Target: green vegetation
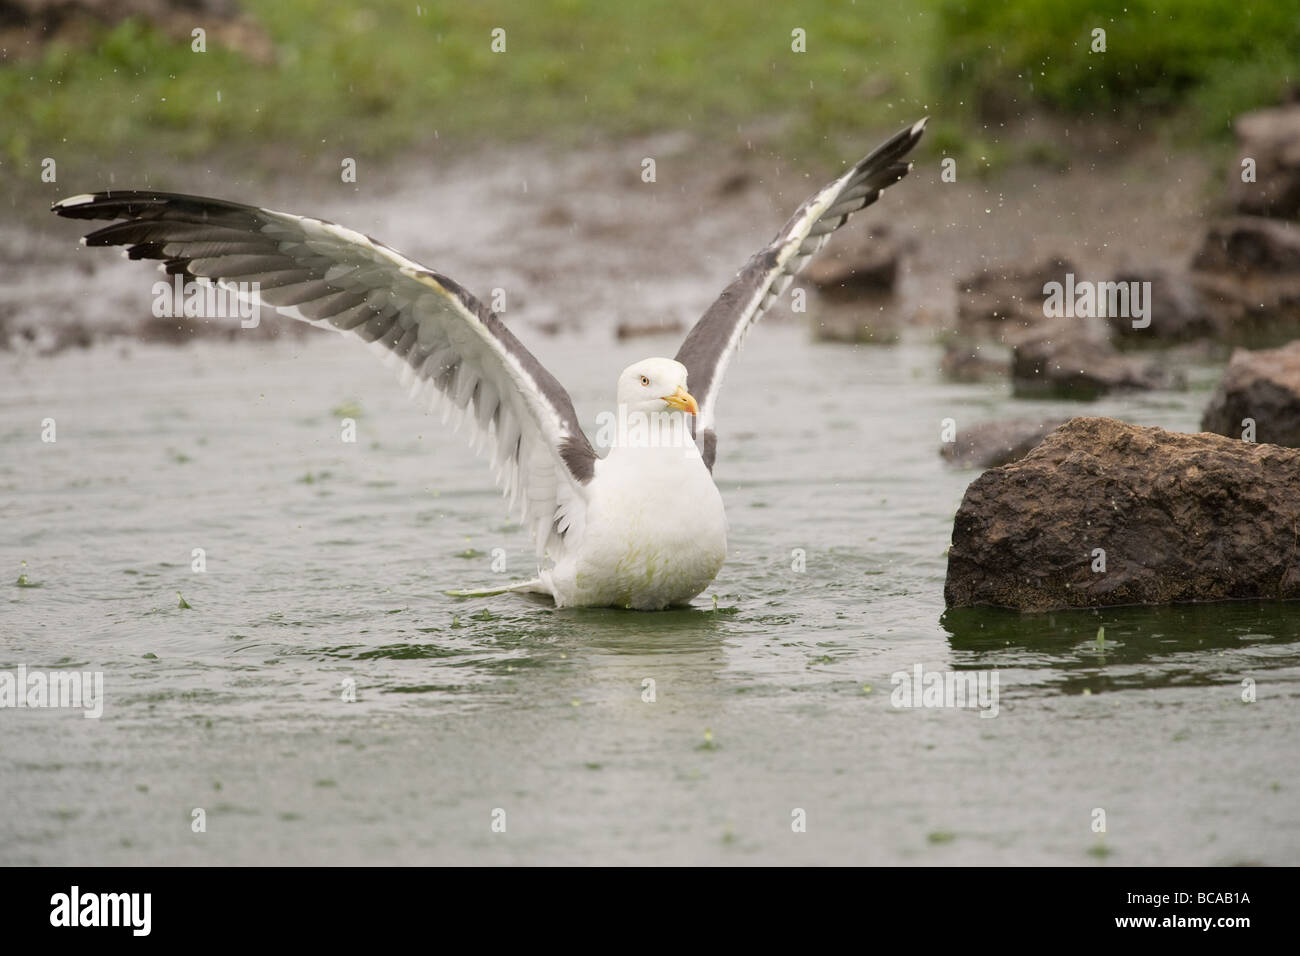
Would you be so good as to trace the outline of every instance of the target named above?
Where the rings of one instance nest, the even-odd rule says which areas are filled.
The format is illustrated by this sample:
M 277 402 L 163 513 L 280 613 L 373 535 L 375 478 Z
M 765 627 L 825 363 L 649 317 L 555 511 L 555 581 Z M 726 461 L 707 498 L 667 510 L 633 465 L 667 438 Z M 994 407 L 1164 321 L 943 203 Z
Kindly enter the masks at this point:
M 295 147 L 290 165 L 319 151 L 362 157 L 435 137 L 459 143 L 540 138 L 569 143 L 577 136 L 627 134 L 685 127 L 733 133 L 739 121 L 784 113 L 794 120 L 789 135 L 809 143 L 829 129 L 853 130 L 884 121 L 906 123 L 919 114 L 926 31 L 908 22 L 909 14 L 825 3 L 795 11 L 734 1 L 644 0 L 611 4 L 598 0 L 488 0 L 448 5 L 404 0 L 378 0 L 361 8 L 336 0 L 245 0 L 244 6 L 267 31 L 276 49 L 273 63 L 255 63 L 209 39 L 207 53 L 193 53 L 186 39 L 171 40 L 140 22 L 128 21 L 102 34 L 93 52 L 51 44 L 38 62 L 0 68 L 0 111 L 22 121 L 4 124 L 1 156 L 23 164 L 59 145 L 65 153 L 108 152 L 133 144 L 188 158 L 225 145 Z M 806 30 L 808 53 L 792 52 L 792 28 Z M 505 29 L 506 52 L 492 52 L 492 29 Z
M 981 3 L 974 0 L 943 0 L 940 5 L 938 48 L 945 51 L 937 74 L 945 92 L 969 96 L 986 115 L 1004 115 L 1040 105 L 1086 115 L 1114 111 L 1121 118 L 1148 110 L 1169 111 L 1182 107 L 1193 113 L 1195 132 L 1225 133 L 1233 116 L 1244 110 L 1278 102 L 1292 84 L 1300 83 L 1300 19 L 1293 4 L 1228 0 L 1017 0 L 1003 3 Z M 1094 51 L 1096 29 L 1105 30 L 1104 52 Z
M 793 157 L 840 156 L 839 139 L 861 142 L 861 132 L 935 113 L 930 149 L 992 153 L 979 121 L 1039 107 L 1080 114 L 1191 111 L 1202 126 L 1223 132 L 1232 114 L 1277 100 L 1300 62 L 1300 21 L 1284 3 L 1241 4 L 1231 0 L 1043 0 L 917 0 L 908 4 L 823 2 L 758 6 L 741 0 L 640 0 L 628 4 L 593 0 L 478 0 L 471 4 L 377 0 L 362 8 L 337 0 L 245 0 L 243 5 L 269 36 L 275 56 L 261 59 L 223 47 L 214 30 L 203 54 L 139 21 L 121 22 L 78 49 L 55 40 L 33 61 L 0 66 L 0 163 L 26 177 L 44 155 L 89 165 L 125 155 L 191 158 L 226 149 L 289 170 L 318 155 L 371 157 L 436 138 L 458 144 L 534 139 L 567 144 L 665 129 L 705 130 L 739 140 L 738 124 L 775 119 L 745 128 L 743 138 L 766 137 Z M 1090 52 L 1094 26 L 1107 30 L 1106 53 Z M 506 52 L 492 52 L 492 30 L 505 29 Z M 792 51 L 794 28 L 806 31 L 806 53 Z

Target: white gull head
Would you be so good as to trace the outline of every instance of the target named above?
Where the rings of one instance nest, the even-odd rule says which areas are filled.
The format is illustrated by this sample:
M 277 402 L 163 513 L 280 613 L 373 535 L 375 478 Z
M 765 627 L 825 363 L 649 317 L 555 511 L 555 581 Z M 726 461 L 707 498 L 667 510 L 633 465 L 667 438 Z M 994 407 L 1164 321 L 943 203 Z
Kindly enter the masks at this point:
M 648 358 L 627 367 L 620 375 L 617 386 L 617 403 L 629 412 L 653 413 L 680 410 L 696 415 L 699 410 L 696 401 L 687 390 L 687 369 L 682 363 L 666 358 Z

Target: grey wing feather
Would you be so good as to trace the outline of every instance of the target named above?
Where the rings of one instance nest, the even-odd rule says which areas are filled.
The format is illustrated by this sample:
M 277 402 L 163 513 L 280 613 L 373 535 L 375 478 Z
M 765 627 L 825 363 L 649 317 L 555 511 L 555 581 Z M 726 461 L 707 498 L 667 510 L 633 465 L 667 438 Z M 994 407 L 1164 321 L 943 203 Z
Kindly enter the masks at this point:
M 851 214 L 873 203 L 884 189 L 905 177 L 911 165 L 902 161 L 921 138 L 926 123 L 924 119 L 892 137 L 801 206 L 771 242 L 752 257 L 687 335 L 675 358 L 688 368 L 687 386 L 701 406 L 695 424 L 706 465 L 711 469 L 716 455 L 716 437 L 713 426 L 716 399 L 724 373 L 747 332 L 810 259 L 848 219 Z
M 233 291 L 239 283 L 258 283 L 257 299 L 285 316 L 361 338 L 399 364 L 413 395 L 427 391 L 431 401 L 470 425 L 476 446 L 488 446 L 498 482 L 536 536 L 539 554 L 562 547 L 564 535 L 584 521 L 583 488 L 593 475 L 596 455 L 582 430 L 568 393 L 492 312 L 457 283 L 406 258 L 371 238 L 332 223 L 215 199 L 148 191 L 111 191 L 68 198 L 52 207 L 57 214 L 74 219 L 119 220 L 84 237 L 88 246 L 124 246 L 130 259 L 161 259 L 166 272 L 213 282 Z

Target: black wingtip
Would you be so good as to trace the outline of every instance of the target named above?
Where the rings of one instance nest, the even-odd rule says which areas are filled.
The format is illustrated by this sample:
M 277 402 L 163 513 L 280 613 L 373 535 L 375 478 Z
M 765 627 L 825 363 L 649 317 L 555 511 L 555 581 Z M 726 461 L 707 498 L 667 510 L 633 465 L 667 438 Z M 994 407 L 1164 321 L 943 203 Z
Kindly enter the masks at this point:
M 914 123 L 904 131 L 900 131 L 899 138 L 909 140 L 910 146 L 914 146 L 922 137 L 925 131 L 929 118 L 928 114 Z

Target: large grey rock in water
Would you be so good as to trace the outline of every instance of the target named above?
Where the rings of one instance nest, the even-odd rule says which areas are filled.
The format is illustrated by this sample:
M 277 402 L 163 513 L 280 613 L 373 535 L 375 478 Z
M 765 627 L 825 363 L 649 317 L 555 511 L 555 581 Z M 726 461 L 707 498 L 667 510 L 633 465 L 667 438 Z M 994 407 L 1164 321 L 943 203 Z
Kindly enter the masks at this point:
M 968 487 L 955 519 L 945 589 L 947 606 L 996 605 L 1027 611 L 1133 604 L 1153 604 L 1245 598 L 1300 598 L 1300 451 L 1269 444 L 1255 444 L 1208 434 L 1185 434 L 1135 426 L 1105 418 L 1075 418 L 1063 425 L 1020 461 L 985 472 Z
M 1237 438 L 1242 437 L 1248 419 L 1254 422 L 1255 441 L 1300 447 L 1300 340 L 1278 349 L 1255 351 L 1241 349 L 1234 351 L 1224 375 L 1203 416 L 1201 426 L 1204 431 Z
M 1234 124 L 1240 145 L 1237 162 L 1229 171 L 1229 189 L 1233 202 L 1240 211 L 1254 214 L 1293 218 L 1300 215 L 1300 104 L 1289 104 L 1281 107 L 1258 110 L 1239 116 Z M 1254 165 L 1254 182 L 1242 182 L 1243 161 L 1250 159 Z

